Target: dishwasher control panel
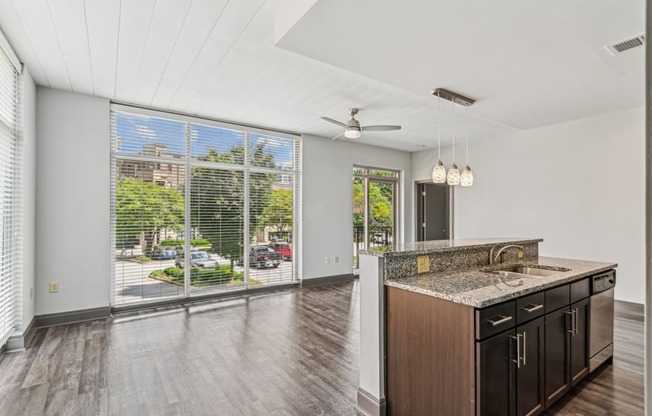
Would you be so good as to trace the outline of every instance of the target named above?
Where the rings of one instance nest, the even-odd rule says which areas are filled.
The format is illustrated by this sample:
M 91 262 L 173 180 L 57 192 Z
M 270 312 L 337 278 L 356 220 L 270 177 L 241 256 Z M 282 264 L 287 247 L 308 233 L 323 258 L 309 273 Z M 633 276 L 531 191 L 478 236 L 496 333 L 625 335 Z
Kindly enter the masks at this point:
M 605 291 L 615 287 L 616 279 L 615 270 L 610 270 L 610 271 L 596 275 L 592 277 L 592 294 L 594 295 Z

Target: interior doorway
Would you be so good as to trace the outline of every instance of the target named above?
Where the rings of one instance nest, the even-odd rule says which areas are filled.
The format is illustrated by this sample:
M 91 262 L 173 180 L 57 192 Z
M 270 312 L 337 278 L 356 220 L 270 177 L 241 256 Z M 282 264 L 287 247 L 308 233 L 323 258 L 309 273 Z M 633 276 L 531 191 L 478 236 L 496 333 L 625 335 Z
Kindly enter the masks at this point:
M 415 203 L 416 211 L 416 241 L 425 241 L 447 239 L 453 239 L 453 234 L 452 226 L 453 222 L 452 215 L 453 194 L 452 187 L 442 184 L 429 183 L 416 183 L 416 199 Z
M 397 223 L 398 213 L 398 195 L 399 175 L 398 171 L 368 167 L 354 166 L 353 171 L 353 267 L 355 271 L 359 266 L 359 254 L 360 250 L 374 249 L 381 250 L 392 245 L 396 240 L 398 233 Z

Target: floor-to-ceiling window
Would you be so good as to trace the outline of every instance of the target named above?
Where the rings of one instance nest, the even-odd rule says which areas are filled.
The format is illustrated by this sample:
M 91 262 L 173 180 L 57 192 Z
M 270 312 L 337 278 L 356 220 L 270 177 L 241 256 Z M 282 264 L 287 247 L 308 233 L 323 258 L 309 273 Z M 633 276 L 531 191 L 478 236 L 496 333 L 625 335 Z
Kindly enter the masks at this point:
M 22 281 L 22 238 L 20 192 L 20 149 L 18 139 L 18 73 L 12 62 L 0 47 L 0 347 L 15 329 L 20 312 L 18 290 Z
M 359 251 L 371 248 L 378 250 L 391 246 L 397 239 L 397 221 L 399 172 L 393 170 L 354 166 L 353 171 L 353 261 L 354 269 L 358 269 Z
M 114 105 L 112 111 L 113 244 L 114 278 L 113 293 L 114 305 L 151 301 L 294 282 L 298 279 L 297 238 L 297 216 L 300 175 L 300 139 L 296 136 L 269 132 L 202 119 Z

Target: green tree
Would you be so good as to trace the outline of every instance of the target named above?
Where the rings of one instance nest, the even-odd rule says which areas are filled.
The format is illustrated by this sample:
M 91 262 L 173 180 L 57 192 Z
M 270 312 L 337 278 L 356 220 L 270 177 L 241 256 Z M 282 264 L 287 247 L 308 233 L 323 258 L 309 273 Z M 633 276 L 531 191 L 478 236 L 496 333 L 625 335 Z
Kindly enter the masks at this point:
M 292 190 L 286 189 L 279 189 L 277 190 L 273 190 L 268 204 L 263 208 L 261 224 L 260 222 L 261 228 L 265 226 L 270 226 L 275 227 L 277 231 L 284 231 L 292 227 L 293 219 L 293 194 Z
M 118 179 L 116 191 L 116 233 L 119 240 L 134 240 L 143 237 L 143 249 L 145 253 L 151 250 L 159 236 L 161 230 L 168 229 L 179 231 L 183 230 L 184 216 L 184 200 L 183 193 L 176 189 L 164 187 L 152 182 L 145 182 L 136 178 L 123 177 Z
M 244 197 L 245 183 L 244 172 L 202 167 L 193 167 L 191 174 L 191 227 L 201 233 L 202 237 L 210 241 L 214 250 L 221 255 L 230 259 L 231 265 L 231 276 L 234 276 L 234 263 L 243 256 L 244 228 Z M 275 174 L 252 172 L 249 177 L 250 202 L 249 207 L 249 217 L 250 231 L 252 235 L 259 226 L 264 208 L 269 202 L 272 191 L 271 186 L 274 181 Z M 226 154 L 210 149 L 207 155 L 199 158 L 200 161 L 223 163 L 227 164 L 242 163 L 245 149 L 241 146 L 234 146 Z M 250 154 L 250 161 L 253 166 L 264 168 L 275 168 L 274 155 L 265 151 L 265 142 L 259 142 Z
M 371 217 L 370 222 L 371 226 L 392 226 L 392 194 L 391 185 L 382 184 L 371 182 L 369 185 L 369 201 Z M 364 183 L 362 179 L 358 178 L 354 178 L 353 187 L 353 198 L 354 226 L 364 226 Z

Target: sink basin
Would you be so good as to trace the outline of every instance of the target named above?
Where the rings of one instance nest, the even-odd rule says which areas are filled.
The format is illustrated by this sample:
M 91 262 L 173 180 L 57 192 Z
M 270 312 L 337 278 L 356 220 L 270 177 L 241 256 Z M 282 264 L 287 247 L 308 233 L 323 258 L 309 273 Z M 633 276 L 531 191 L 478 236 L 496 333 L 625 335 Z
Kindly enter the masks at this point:
M 523 266 L 519 265 L 515 265 L 513 266 L 509 266 L 496 270 L 484 270 L 486 272 L 494 274 L 498 274 L 507 277 L 512 277 L 516 278 L 525 276 L 530 277 L 545 277 L 552 276 L 564 271 L 556 270 L 552 270 L 534 267 Z

